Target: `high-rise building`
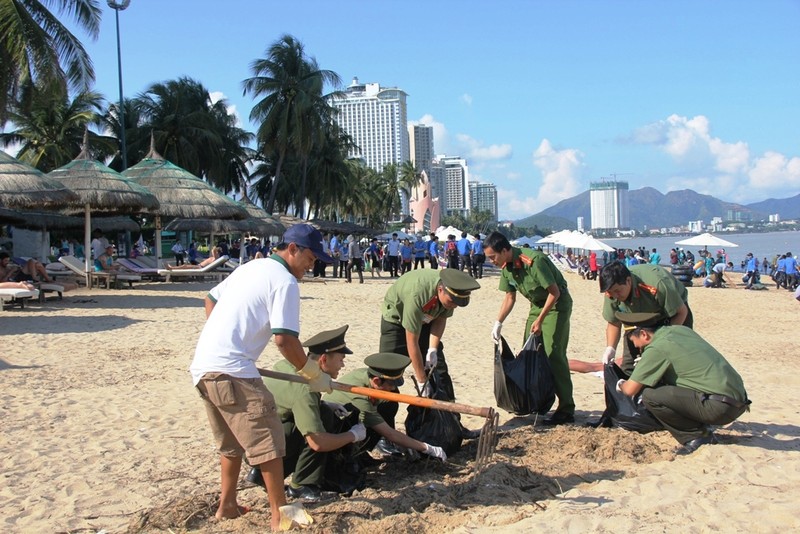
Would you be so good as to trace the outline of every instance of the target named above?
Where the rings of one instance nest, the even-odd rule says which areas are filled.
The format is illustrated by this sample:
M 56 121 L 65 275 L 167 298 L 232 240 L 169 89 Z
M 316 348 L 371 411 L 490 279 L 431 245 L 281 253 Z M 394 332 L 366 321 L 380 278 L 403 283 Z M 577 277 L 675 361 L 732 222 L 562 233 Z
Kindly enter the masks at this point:
M 593 229 L 621 229 L 630 228 L 629 216 L 628 183 L 623 181 L 604 181 L 590 183 L 590 195 L 591 221 Z
M 443 207 L 444 214 L 451 216 L 459 213 L 465 217 L 468 215 L 470 205 L 468 184 L 469 180 L 469 171 L 467 163 L 465 159 L 457 156 L 438 155 L 437 158 L 439 164 L 443 168 L 445 196 Z
M 470 210 L 487 211 L 491 213 L 491 221 L 495 223 L 498 219 L 498 202 L 497 189 L 495 185 L 490 183 L 482 183 L 475 181 L 469 181 Z
M 422 125 L 408 125 L 410 152 L 411 160 L 418 171 L 425 171 L 430 177 L 433 161 L 435 156 L 434 147 L 434 136 L 433 127 Z
M 445 166 L 437 160 L 434 160 L 429 174 L 429 180 L 431 187 L 431 194 L 434 198 L 438 198 L 443 211 L 446 204 L 447 195 L 445 175 Z
M 377 83 L 361 84 L 355 77 L 351 84 L 343 92 L 342 96 L 330 99 L 331 105 L 340 111 L 335 118 L 340 127 L 350 135 L 357 147 L 350 152 L 349 156 L 363 159 L 367 166 L 380 172 L 386 164 L 394 163 L 399 166 L 410 159 L 406 100 L 407 94 L 399 88 L 383 88 Z

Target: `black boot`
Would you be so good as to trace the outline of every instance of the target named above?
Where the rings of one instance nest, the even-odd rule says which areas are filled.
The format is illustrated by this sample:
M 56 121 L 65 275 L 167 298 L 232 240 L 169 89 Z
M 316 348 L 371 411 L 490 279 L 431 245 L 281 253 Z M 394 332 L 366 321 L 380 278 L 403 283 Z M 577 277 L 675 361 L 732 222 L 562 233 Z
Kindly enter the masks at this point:
M 265 480 L 264 482 L 263 476 L 259 468 L 253 467 L 250 471 L 246 477 L 246 480 L 252 484 L 260 486 L 266 490 Z

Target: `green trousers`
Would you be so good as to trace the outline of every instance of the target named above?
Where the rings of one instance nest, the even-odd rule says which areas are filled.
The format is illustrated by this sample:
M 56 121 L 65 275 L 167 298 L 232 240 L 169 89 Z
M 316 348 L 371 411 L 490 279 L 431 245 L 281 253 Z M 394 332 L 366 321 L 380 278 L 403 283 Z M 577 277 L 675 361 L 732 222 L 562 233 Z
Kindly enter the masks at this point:
M 556 412 L 574 415 L 575 405 L 573 398 L 573 390 L 567 357 L 567 352 L 570 330 L 570 320 L 572 308 L 572 300 L 568 292 L 562 292 L 558 302 L 549 312 L 542 323 L 542 335 L 544 346 L 554 375 L 556 394 L 559 402 Z M 532 304 L 526 324 L 523 342 L 529 337 L 532 324 L 539 316 L 541 308 Z

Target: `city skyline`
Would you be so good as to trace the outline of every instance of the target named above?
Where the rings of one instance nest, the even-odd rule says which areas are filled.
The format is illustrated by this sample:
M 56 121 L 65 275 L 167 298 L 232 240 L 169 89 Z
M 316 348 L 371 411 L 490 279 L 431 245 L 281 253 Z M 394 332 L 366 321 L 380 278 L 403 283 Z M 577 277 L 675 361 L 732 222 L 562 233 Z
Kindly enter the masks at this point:
M 800 100 L 800 73 L 795 67 L 800 41 L 795 28 L 800 16 L 800 4 L 793 1 L 702 3 L 679 0 L 668 3 L 605 1 L 463 3 L 451 1 L 362 3 L 347 1 L 331 6 L 320 2 L 262 3 L 229 0 L 221 11 L 218 2 L 134 0 L 120 16 L 123 75 L 126 98 L 144 92 L 150 84 L 189 75 L 202 83 L 217 97 L 225 97 L 248 131 L 256 130 L 247 118 L 254 102 L 242 95 L 241 81 L 250 76 L 249 64 L 286 32 L 298 38 L 321 67 L 339 73 L 343 89 L 354 78 L 407 92 L 408 122 L 433 126 L 436 152 L 467 159 L 471 179 L 497 185 L 500 220 L 524 218 L 588 189 L 590 182 L 617 175 L 634 190 L 648 185 L 664 192 L 686 188 L 742 204 L 800 193 Z M 118 98 L 114 12 L 102 2 L 103 18 L 98 42 L 76 33 L 94 60 L 98 90 L 113 102 Z

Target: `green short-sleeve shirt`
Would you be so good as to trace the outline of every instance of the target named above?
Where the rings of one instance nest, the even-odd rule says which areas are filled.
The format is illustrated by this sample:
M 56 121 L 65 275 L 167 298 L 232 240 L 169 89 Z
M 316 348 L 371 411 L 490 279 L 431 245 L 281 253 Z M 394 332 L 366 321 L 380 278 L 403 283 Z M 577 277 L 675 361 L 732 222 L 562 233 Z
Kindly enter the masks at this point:
M 504 292 L 516 291 L 525 297 L 535 306 L 540 308 L 544 305 L 548 295 L 547 287 L 556 284 L 561 292 L 566 291 L 567 285 L 566 281 L 561 273 L 548 257 L 543 252 L 533 249 L 512 247 L 512 260 L 503 267 L 498 289 Z M 561 310 L 560 306 L 569 305 L 568 299 L 559 299 L 556 305 L 556 310 Z
M 310 391 L 307 385 L 265 377 L 263 381 L 275 399 L 278 414 L 281 422 L 294 421 L 295 425 L 304 437 L 310 434 L 326 432 L 321 419 L 320 410 L 321 394 Z M 273 370 L 289 374 L 297 374 L 293 365 L 284 360 L 276 363 Z
M 666 319 L 675 315 L 680 307 L 688 303 L 688 293 L 685 286 L 663 267 L 651 264 L 641 264 L 628 267 L 631 273 L 632 289 L 628 300 L 624 302 L 606 297 L 604 298 L 603 317 L 607 322 L 618 325 L 621 323 L 614 316 L 616 311 L 635 313 L 642 312 L 659 313 Z
M 369 428 L 385 422 L 381 415 L 377 412 L 377 406 L 381 401 L 343 391 L 335 390 L 325 396 L 325 400 L 338 403 L 343 405 L 349 403 L 359 409 L 360 413 L 360 422 Z M 367 368 L 362 368 L 353 371 L 341 377 L 339 377 L 337 381 L 344 384 L 361 387 L 370 387 L 370 381 Z
M 690 328 L 683 326 L 665 326 L 656 330 L 650 343 L 644 348 L 641 359 L 629 379 L 651 387 L 661 384 L 684 387 L 703 393 L 725 395 L 742 402 L 747 401 L 747 394 L 741 377 L 723 356 L 699 335 Z
M 382 309 L 382 316 L 389 323 L 400 325 L 407 331 L 418 334 L 422 331 L 422 327 L 439 317 L 450 318 L 453 314 L 453 310 L 449 310 L 442 306 L 438 299 L 437 287 L 440 279 L 438 270 L 421 269 L 408 272 L 402 276 L 390 287 L 385 296 Z

